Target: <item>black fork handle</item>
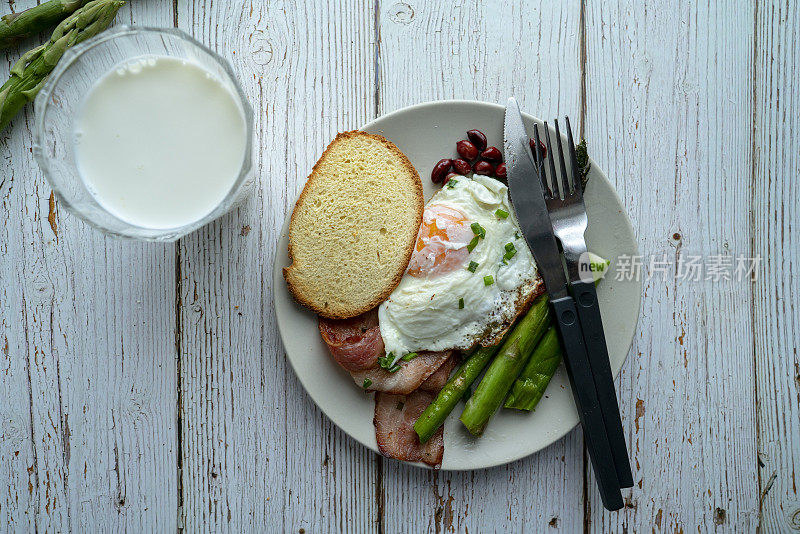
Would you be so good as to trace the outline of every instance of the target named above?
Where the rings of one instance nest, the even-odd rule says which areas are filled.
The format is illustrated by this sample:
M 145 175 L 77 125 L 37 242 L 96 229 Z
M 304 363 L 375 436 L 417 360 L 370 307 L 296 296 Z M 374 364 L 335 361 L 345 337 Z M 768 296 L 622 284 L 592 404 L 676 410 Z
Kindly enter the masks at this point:
M 633 487 L 633 476 L 627 451 L 616 393 L 615 389 L 595 286 L 593 282 L 581 281 L 571 283 L 571 292 L 577 307 L 578 316 L 582 327 L 585 344 L 603 419 L 604 419 L 615 467 L 617 477 L 622 488 Z
M 584 432 L 584 436 L 603 504 L 608 510 L 617 510 L 623 507 L 623 502 L 612 453 L 590 367 L 575 303 L 572 297 L 566 296 L 551 301 L 554 314 L 564 349 L 564 359 L 573 395 Z

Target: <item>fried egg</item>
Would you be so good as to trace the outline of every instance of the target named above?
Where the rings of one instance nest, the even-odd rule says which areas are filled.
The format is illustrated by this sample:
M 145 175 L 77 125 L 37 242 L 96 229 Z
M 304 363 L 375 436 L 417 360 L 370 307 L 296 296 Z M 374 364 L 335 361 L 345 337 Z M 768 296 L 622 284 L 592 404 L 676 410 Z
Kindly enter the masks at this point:
M 379 323 L 387 354 L 391 353 L 395 360 L 409 353 L 425 350 L 469 349 L 477 344 L 488 345 L 496 344 L 541 285 L 534 259 L 522 236 L 509 201 L 507 186 L 493 178 L 477 175 L 473 178 L 456 176 L 431 198 L 424 210 L 423 219 L 409 265 L 399 285 L 379 308 Z

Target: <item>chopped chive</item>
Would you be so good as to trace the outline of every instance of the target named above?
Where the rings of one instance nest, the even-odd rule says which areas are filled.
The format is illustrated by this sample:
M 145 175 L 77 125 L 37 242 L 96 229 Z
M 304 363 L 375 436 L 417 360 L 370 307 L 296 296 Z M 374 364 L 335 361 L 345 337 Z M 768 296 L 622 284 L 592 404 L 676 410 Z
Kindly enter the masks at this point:
M 464 301 L 463 297 L 458 299 L 460 300 L 459 301 L 458 305 L 459 309 L 463 309 L 464 307 Z
M 477 262 L 471 261 L 468 267 L 468 270 L 473 273 L 475 272 L 479 265 Z
M 477 222 L 475 222 L 471 224 L 471 228 L 474 234 L 480 237 L 481 238 L 485 238 L 485 229 Z
M 372 383 L 371 379 L 367 378 L 365 378 L 363 382 L 362 387 L 363 389 L 367 389 L 368 387 L 372 385 Z
M 387 370 L 392 367 L 392 363 L 394 359 L 394 354 L 391 352 L 385 356 L 378 358 L 378 363 L 380 367 Z
M 451 178 L 446 184 L 447 187 L 451 189 L 455 187 L 455 185 L 459 182 L 456 180 Z
M 402 357 L 401 360 L 405 361 L 409 361 L 417 357 L 418 355 L 418 353 L 414 352 L 410 352 Z
M 398 364 L 395 364 L 395 365 L 389 368 L 388 371 L 388 372 L 393 373 L 397 372 L 402 367 Z
M 477 245 L 479 241 L 479 237 L 477 234 L 470 242 L 467 246 L 467 248 L 468 252 L 472 252 Z
M 506 244 L 505 247 L 506 252 L 514 251 L 516 250 L 514 244 L 510 242 Z
M 484 276 L 484 282 L 485 286 L 489 286 L 493 284 L 494 282 L 493 276 L 489 275 L 485 275 L 487 276 Z
M 515 235 L 514 233 L 515 239 L 519 239 L 521 237 L 519 233 L 515 231 Z
M 502 219 L 506 219 L 509 215 L 510 214 L 506 211 L 502 209 L 497 209 L 495 212 L 495 213 L 498 217 Z

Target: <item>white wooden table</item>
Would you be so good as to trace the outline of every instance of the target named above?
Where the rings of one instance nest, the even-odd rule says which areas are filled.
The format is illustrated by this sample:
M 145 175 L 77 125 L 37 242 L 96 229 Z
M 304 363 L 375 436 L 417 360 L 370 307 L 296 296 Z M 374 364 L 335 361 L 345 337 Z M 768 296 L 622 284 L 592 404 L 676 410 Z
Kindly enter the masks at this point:
M 256 113 L 258 192 L 245 206 L 173 245 L 145 244 L 105 238 L 62 210 L 33 160 L 30 107 L 0 137 L 0 531 L 164 531 L 567 532 L 800 531 L 800 305 L 800 200 L 800 9 L 792 2 L 580 2 L 385 2 L 378 0 L 270 2 L 134 0 L 119 13 L 118 22 L 182 28 L 232 61 Z M 544 118 L 570 114 L 588 140 L 591 155 L 616 185 L 636 229 L 642 254 L 676 260 L 691 253 L 764 258 L 756 281 L 683 281 L 671 271 L 646 281 L 638 333 L 617 385 L 634 468 L 635 488 L 624 492 L 627 508 L 615 514 L 602 510 L 579 429 L 536 455 L 501 468 L 465 473 L 431 473 L 379 457 L 338 431 L 311 402 L 285 361 L 272 308 L 271 271 L 278 231 L 314 161 L 337 131 L 354 129 L 376 116 L 420 101 L 457 98 L 502 102 L 513 93 L 528 111 Z M 2 78 L 30 41 L 21 48 L 2 51 Z M 10 1 L 15 10 L 31 7 L 35 0 Z

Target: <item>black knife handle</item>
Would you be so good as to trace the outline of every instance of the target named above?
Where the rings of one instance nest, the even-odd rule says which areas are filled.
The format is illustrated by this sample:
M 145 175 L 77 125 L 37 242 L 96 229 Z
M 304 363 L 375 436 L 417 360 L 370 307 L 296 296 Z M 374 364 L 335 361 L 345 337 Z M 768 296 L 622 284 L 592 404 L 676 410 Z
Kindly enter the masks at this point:
M 577 313 L 576 305 L 572 297 L 568 296 L 550 301 L 564 348 L 564 360 L 585 438 L 603 504 L 608 510 L 617 510 L 623 507 L 623 502 L 619 484 L 614 466 L 614 462 L 601 411 Z
M 594 283 L 581 281 L 571 284 L 571 292 L 577 307 L 578 315 L 581 325 L 590 365 L 612 453 L 617 476 L 621 487 L 626 488 L 633 486 L 633 477 L 624 434 L 603 327 L 601 314 Z

